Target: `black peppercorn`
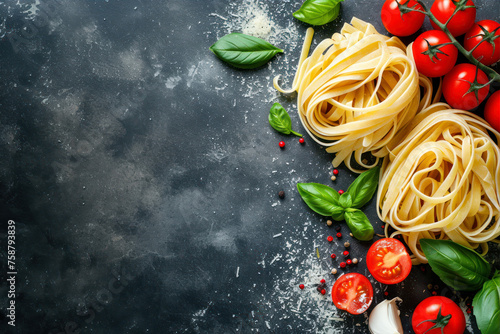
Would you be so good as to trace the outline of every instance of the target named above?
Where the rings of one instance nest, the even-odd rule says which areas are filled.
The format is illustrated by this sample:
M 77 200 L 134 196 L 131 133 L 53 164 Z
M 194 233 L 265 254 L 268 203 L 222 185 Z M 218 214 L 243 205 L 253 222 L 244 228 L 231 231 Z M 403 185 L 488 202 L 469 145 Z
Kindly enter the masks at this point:
M 285 197 L 285 192 L 283 191 L 279 191 L 278 195 L 280 199 L 284 199 Z
M 326 289 L 327 285 L 326 287 L 326 283 L 322 283 L 317 286 L 317 291 L 320 292 L 322 291 L 320 290 Z

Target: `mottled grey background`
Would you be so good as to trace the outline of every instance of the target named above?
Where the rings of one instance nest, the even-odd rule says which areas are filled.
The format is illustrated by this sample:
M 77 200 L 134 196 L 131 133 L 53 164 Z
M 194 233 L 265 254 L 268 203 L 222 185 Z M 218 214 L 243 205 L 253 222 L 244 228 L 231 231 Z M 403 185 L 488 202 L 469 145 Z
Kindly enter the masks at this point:
M 337 182 L 331 183 L 331 156 L 307 137 L 304 145 L 271 129 L 266 118 L 272 102 L 279 101 L 290 111 L 294 128 L 302 132 L 296 113 L 294 99 L 277 94 L 270 83 L 275 75 L 282 74 L 286 85 L 293 79 L 306 26 L 291 16 L 303 1 L 143 0 L 78 1 L 74 0 L 21 0 L 0 2 L 0 203 L 1 317 L 1 333 L 367 333 L 367 315 L 352 316 L 335 309 L 328 296 L 320 296 L 314 287 L 324 276 L 330 289 L 334 279 L 329 270 L 339 264 L 328 257 L 331 252 L 340 253 L 346 240 L 352 241 L 351 256 L 362 259 L 359 265 L 348 270 L 368 274 L 363 258 L 370 244 L 353 241 L 343 225 L 344 238 L 329 245 L 325 238 L 337 231 L 326 226 L 325 219 L 308 210 L 295 191 L 296 182 L 318 182 L 345 189 L 356 176 L 342 167 Z M 274 24 L 266 39 L 285 51 L 259 70 L 243 71 L 228 67 L 209 52 L 208 47 L 225 34 L 247 28 L 256 10 Z M 386 287 L 370 278 L 375 289 L 374 305 L 386 297 L 402 295 L 402 317 L 405 329 L 410 330 L 411 312 L 420 300 L 430 295 L 427 284 L 437 284 L 440 293 L 466 305 L 471 295 L 455 295 L 430 273 L 415 267 L 410 277 L 401 285 Z M 317 29 L 314 44 L 339 30 L 353 15 L 370 22 L 381 32 L 385 33 L 378 16 L 383 0 L 345 0 L 340 19 Z M 16 327 L 7 326 L 6 244 L 8 219 L 16 221 L 17 272 Z M 477 1 L 479 18 L 500 18 L 497 1 Z M 383 232 L 372 201 L 366 211 L 379 234 Z M 468 332 L 478 333 L 472 317 L 468 317 Z M 277 147 L 280 139 L 288 143 L 284 151 Z M 287 192 L 284 201 L 276 197 L 279 190 Z M 299 291 L 298 283 L 306 283 L 307 289 Z

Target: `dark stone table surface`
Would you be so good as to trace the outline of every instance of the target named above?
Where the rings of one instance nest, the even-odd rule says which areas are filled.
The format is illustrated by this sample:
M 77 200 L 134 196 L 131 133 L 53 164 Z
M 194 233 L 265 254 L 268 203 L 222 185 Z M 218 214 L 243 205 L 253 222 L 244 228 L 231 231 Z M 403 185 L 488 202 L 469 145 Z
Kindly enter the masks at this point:
M 356 176 L 341 165 L 337 181 L 330 181 L 332 156 L 306 136 L 302 146 L 295 137 L 282 136 L 270 127 L 267 119 L 270 106 L 277 101 L 290 111 L 294 128 L 301 132 L 294 99 L 280 95 L 272 88 L 272 78 L 280 73 L 291 84 L 307 25 L 291 17 L 303 1 L 153 0 L 8 0 L 0 2 L 0 185 L 1 333 L 368 333 L 367 315 L 352 316 L 333 307 L 330 297 L 316 293 L 316 285 L 325 277 L 329 289 L 336 278 L 329 271 L 339 263 L 330 259 L 328 254 L 342 250 L 344 241 L 351 241 L 351 256 L 359 258 L 361 263 L 347 270 L 367 274 L 375 288 L 374 305 L 387 297 L 402 296 L 401 315 L 406 332 L 411 333 L 411 312 L 422 299 L 431 295 L 428 284 L 435 286 L 439 294 L 454 298 L 465 310 L 472 296 L 447 289 L 427 267 L 414 267 L 409 278 L 397 286 L 385 286 L 373 280 L 366 269 L 365 255 L 370 244 L 352 240 L 345 225 L 340 225 L 344 237 L 329 244 L 325 238 L 337 231 L 325 224 L 326 219 L 308 210 L 296 191 L 296 182 L 318 182 L 345 189 Z M 207 49 L 219 38 L 230 32 L 251 30 L 254 14 L 272 25 L 265 38 L 285 51 L 260 69 L 247 71 L 233 69 L 220 61 Z M 345 0 L 338 20 L 317 29 L 313 44 L 339 31 L 343 23 L 355 16 L 373 24 L 380 32 L 385 33 L 378 14 L 383 0 Z M 478 18 L 500 18 L 498 1 L 477 0 Z M 15 274 L 9 275 L 7 245 L 9 220 L 15 229 Z M 373 200 L 365 210 L 378 233 L 383 233 Z M 7 325 L 10 300 L 15 300 L 15 327 Z M 478 333 L 473 317 L 467 314 L 467 333 Z M 5 283 L 12 275 L 15 279 L 15 298 L 7 297 L 12 285 Z M 286 149 L 279 149 L 278 141 L 286 140 Z M 498 253 L 498 246 L 492 245 L 492 256 Z M 283 189 L 284 200 L 276 195 Z

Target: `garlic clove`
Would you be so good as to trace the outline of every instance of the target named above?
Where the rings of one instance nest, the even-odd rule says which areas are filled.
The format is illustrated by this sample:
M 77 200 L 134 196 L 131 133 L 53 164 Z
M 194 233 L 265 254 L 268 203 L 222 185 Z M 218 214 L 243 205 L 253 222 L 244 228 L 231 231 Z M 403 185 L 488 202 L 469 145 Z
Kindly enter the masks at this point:
M 397 297 L 391 300 L 385 300 L 378 304 L 372 311 L 369 317 L 369 327 L 370 333 L 375 334 L 404 334 L 403 331 L 401 320 L 399 316 L 400 312 L 395 302 L 402 302 L 402 299 Z

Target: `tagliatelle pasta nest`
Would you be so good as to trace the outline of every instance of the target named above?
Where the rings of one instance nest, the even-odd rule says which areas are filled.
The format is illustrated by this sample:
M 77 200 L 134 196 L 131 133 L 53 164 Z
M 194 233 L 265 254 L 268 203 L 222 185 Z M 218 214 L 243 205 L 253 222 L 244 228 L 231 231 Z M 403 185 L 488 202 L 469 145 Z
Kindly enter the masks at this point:
M 401 233 L 413 254 L 413 264 L 428 263 L 419 245 L 420 238 L 448 239 L 473 249 L 481 247 L 484 255 L 488 249 L 487 242 L 500 237 L 500 150 L 497 144 L 500 140 L 500 134 L 492 128 L 480 117 L 467 111 L 453 110 L 446 104 L 440 103 L 431 106 L 417 115 L 409 125 L 408 130 L 398 134 L 393 142 L 398 144 L 393 147 L 388 146 L 390 153 L 384 160 L 382 168 L 377 197 L 380 218 L 396 230 L 391 237 Z M 496 142 L 490 137 L 488 130 L 496 138 Z M 386 224 L 386 236 L 389 228 Z
M 331 38 L 322 40 L 308 58 L 314 30 L 308 28 L 298 67 L 291 89 L 282 89 L 278 83 L 279 77 L 274 78 L 274 88 L 283 93 L 297 92 L 298 109 L 301 121 L 307 131 L 315 141 L 326 147 L 328 152 L 337 154 L 331 163 L 336 167 L 344 161 L 347 167 L 354 171 L 361 172 L 351 165 L 352 157 L 361 167 L 370 168 L 377 164 L 379 159 L 387 155 L 388 151 L 386 147 L 400 129 L 410 122 L 418 111 L 429 105 L 432 93 L 432 85 L 429 79 L 419 76 L 411 57 L 411 48 L 407 48 L 397 37 L 389 37 L 379 34 L 372 25 L 353 17 L 351 24 L 345 24 L 340 33 L 335 33 Z M 362 156 L 366 151 L 376 157 L 376 161 L 369 165 L 363 161 Z M 420 86 L 424 87 L 422 97 L 420 91 Z

